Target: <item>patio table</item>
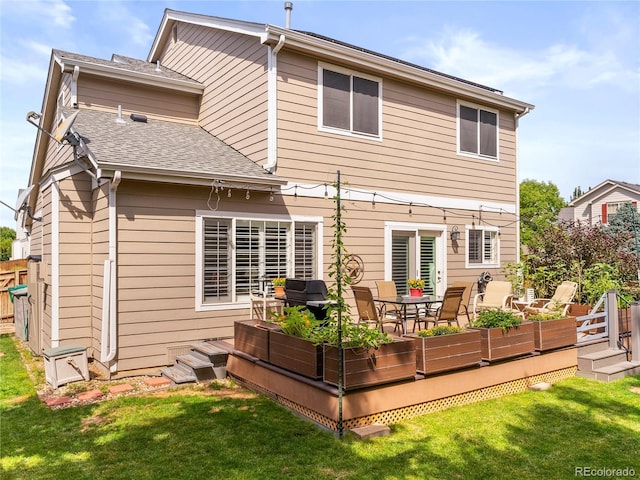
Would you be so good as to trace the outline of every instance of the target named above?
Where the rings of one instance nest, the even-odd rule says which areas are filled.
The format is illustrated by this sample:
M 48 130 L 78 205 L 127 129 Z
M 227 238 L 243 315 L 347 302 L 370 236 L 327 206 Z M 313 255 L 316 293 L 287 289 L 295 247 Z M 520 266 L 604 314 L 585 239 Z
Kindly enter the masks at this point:
M 396 306 L 401 313 L 402 319 L 402 325 L 403 335 L 407 334 L 407 307 L 411 305 L 417 307 L 424 305 L 427 310 L 435 303 L 438 303 L 442 301 L 442 297 L 434 295 L 411 296 L 409 295 L 400 295 L 393 297 L 377 297 L 373 300 L 384 305 L 389 304 Z

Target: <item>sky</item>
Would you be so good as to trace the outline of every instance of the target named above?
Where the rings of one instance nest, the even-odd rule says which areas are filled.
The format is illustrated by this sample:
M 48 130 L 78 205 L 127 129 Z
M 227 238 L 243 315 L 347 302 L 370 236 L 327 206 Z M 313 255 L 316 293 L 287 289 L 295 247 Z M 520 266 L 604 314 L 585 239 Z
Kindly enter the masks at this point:
M 519 121 L 519 182 L 528 179 L 554 183 L 567 202 L 577 186 L 585 191 L 608 179 L 640 184 L 640 1 L 618 1 L 413 1 L 354 1 L 294 0 L 290 28 L 311 31 L 504 91 L 505 95 L 535 105 L 535 109 Z M 282 26 L 285 22 L 284 1 L 146 1 L 0 0 L 0 200 L 15 207 L 19 188 L 27 188 L 37 129 L 25 121 L 28 111 L 41 111 L 51 52 L 53 48 L 109 60 L 114 53 L 146 60 L 165 8 L 208 15 Z M 12 210 L 0 204 L 0 226 L 16 227 Z

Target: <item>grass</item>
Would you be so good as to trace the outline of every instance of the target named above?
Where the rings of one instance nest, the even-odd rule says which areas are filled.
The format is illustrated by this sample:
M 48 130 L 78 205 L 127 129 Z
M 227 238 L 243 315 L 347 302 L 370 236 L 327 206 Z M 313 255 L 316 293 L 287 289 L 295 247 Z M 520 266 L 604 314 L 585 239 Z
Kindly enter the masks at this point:
M 5 479 L 89 479 L 93 480 L 180 479 L 432 479 L 574 479 L 576 467 L 631 469 L 640 477 L 640 377 L 631 377 L 609 384 L 578 378 L 567 379 L 542 392 L 527 392 L 431 414 L 392 425 L 392 435 L 363 441 L 348 435 L 341 439 L 302 419 L 264 397 L 239 387 L 229 388 L 214 384 L 213 388 L 200 386 L 174 390 L 158 395 L 128 397 L 72 408 L 51 410 L 39 400 L 12 337 L 0 336 L 0 433 L 0 478 Z

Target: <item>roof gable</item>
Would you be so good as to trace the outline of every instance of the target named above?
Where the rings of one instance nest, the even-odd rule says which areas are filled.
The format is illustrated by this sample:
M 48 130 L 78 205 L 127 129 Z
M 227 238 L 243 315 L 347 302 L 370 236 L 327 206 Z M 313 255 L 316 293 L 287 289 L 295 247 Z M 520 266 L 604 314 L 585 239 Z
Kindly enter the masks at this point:
M 621 189 L 629 193 L 640 195 L 640 184 L 636 184 L 611 180 L 607 179 L 598 185 L 572 201 L 568 204 L 571 208 L 586 202 L 592 202 L 608 194 L 617 189 Z

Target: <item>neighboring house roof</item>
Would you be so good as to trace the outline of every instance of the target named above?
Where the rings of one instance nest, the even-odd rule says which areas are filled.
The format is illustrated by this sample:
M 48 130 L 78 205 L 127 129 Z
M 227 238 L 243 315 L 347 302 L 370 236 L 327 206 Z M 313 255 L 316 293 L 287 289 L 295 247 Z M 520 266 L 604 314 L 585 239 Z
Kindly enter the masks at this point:
M 568 206 L 571 207 L 581 204 L 585 202 L 592 201 L 599 197 L 607 194 L 616 188 L 620 188 L 628 192 L 636 195 L 640 194 L 640 184 L 636 184 L 608 179 L 588 191 L 579 197 L 569 202 Z
M 175 22 L 183 22 L 257 37 L 261 43 L 274 46 L 280 44 L 280 48 L 291 48 L 317 57 L 350 64 L 404 80 L 438 89 L 454 95 L 471 97 L 488 104 L 510 109 L 522 114 L 534 109 L 533 105 L 504 96 L 498 90 L 423 67 L 317 34 L 270 25 L 178 11 L 166 9 L 161 23 L 147 58 L 148 62 L 154 62 L 160 57 L 163 47 L 169 39 Z
M 219 139 L 198 126 L 151 119 L 146 122 L 133 121 L 126 116 L 117 122 L 117 114 L 109 112 L 81 109 L 73 125 L 73 131 L 79 135 L 91 161 L 95 166 L 103 171 L 111 171 L 120 170 L 125 178 L 127 173 L 139 175 L 161 175 L 165 178 L 171 176 L 177 178 L 204 179 L 207 185 L 215 180 L 247 186 L 254 185 L 278 186 L 286 183 Z

